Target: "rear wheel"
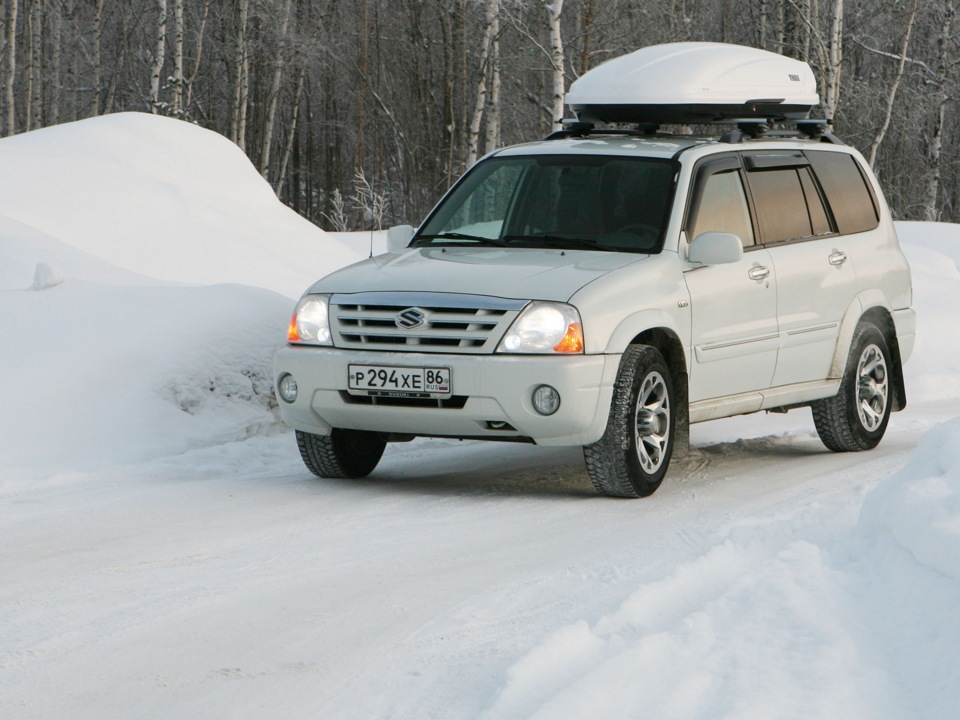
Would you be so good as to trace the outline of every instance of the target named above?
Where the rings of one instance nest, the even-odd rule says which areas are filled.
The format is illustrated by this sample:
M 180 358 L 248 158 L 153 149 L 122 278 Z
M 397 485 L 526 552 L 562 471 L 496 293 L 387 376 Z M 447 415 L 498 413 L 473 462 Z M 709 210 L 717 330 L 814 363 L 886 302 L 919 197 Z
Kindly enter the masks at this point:
M 370 474 L 378 464 L 384 452 L 386 442 L 379 433 L 334 428 L 330 436 L 316 435 L 296 430 L 296 436 L 302 459 L 309 470 L 317 476 L 327 478 L 361 478 Z
M 654 346 L 635 345 L 628 348 L 621 360 L 606 430 L 603 436 L 597 443 L 584 447 L 584 454 L 589 476 L 596 489 L 604 495 L 636 498 L 650 495 L 659 487 L 668 468 L 674 447 L 676 418 L 672 377 L 661 354 Z
M 891 360 L 887 342 L 878 328 L 870 322 L 861 322 L 855 331 L 845 370 L 837 396 L 812 403 L 813 417 L 818 434 L 826 447 L 835 452 L 861 451 L 875 448 L 884 434 L 888 423 L 892 405 Z

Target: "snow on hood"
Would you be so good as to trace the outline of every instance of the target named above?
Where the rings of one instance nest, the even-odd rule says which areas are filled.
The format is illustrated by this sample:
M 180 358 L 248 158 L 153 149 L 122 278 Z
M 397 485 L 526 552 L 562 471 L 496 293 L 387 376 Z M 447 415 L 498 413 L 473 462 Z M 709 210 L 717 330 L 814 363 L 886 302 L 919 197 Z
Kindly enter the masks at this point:
M 416 248 L 399 255 L 384 255 L 350 266 L 323 279 L 312 286 L 309 292 L 410 291 L 424 291 L 488 295 L 510 298 L 566 301 L 578 290 L 602 275 L 648 257 L 644 255 L 582 251 L 514 248 Z

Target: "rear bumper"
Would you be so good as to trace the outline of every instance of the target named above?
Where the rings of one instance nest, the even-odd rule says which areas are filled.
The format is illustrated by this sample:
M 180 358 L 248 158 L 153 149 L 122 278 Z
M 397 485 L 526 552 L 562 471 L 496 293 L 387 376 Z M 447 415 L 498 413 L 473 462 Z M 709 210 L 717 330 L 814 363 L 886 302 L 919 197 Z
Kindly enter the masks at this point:
M 528 438 L 541 445 L 585 445 L 598 441 L 604 432 L 620 357 L 616 355 L 541 356 L 509 355 L 453 355 L 433 353 L 402 353 L 362 352 L 304 346 L 287 346 L 275 355 L 275 379 L 290 373 L 296 380 L 300 392 L 294 404 L 279 400 L 282 419 L 292 428 L 324 436 L 337 428 L 437 437 L 475 437 L 495 439 Z M 433 407 L 365 404 L 346 394 L 349 363 L 360 363 L 451 368 L 452 391 L 461 407 Z M 534 409 L 531 398 L 534 390 L 543 383 L 558 389 L 562 403 L 556 413 L 545 417 Z M 513 429 L 500 429 L 503 423 Z

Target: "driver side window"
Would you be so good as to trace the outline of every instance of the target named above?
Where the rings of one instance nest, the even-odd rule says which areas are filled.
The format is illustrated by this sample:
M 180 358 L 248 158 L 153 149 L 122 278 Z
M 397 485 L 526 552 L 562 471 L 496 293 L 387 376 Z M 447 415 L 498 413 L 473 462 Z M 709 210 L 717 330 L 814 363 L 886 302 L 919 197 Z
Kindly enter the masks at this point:
M 705 182 L 696 215 L 689 228 L 688 240 L 692 240 L 700 234 L 706 232 L 725 232 L 737 235 L 745 247 L 755 245 L 755 240 L 750 215 L 740 174 L 736 169 L 711 174 Z

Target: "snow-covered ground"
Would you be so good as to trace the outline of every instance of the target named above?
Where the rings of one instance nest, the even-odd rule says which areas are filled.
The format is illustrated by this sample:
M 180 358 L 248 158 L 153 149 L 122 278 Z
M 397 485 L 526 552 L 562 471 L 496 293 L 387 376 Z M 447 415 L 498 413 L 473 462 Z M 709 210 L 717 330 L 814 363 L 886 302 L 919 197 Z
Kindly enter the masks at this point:
M 901 222 L 900 237 L 913 266 L 921 338 L 906 371 L 910 405 L 893 419 L 881 447 L 866 454 L 831 455 L 817 440 L 808 411 L 750 416 L 694 426 L 692 457 L 674 467 L 660 492 L 644 501 L 615 501 L 594 496 L 578 450 L 424 440 L 392 447 L 374 475 L 360 482 L 320 481 L 303 469 L 292 437 L 276 424 L 269 366 L 296 296 L 315 278 L 367 253 L 368 238 L 325 234 L 282 206 L 239 150 L 217 135 L 177 121 L 123 113 L 0 140 L 0 566 L 0 718 L 730 718 L 951 719 L 960 709 L 960 377 L 960 339 L 954 331 L 960 300 L 960 227 Z

